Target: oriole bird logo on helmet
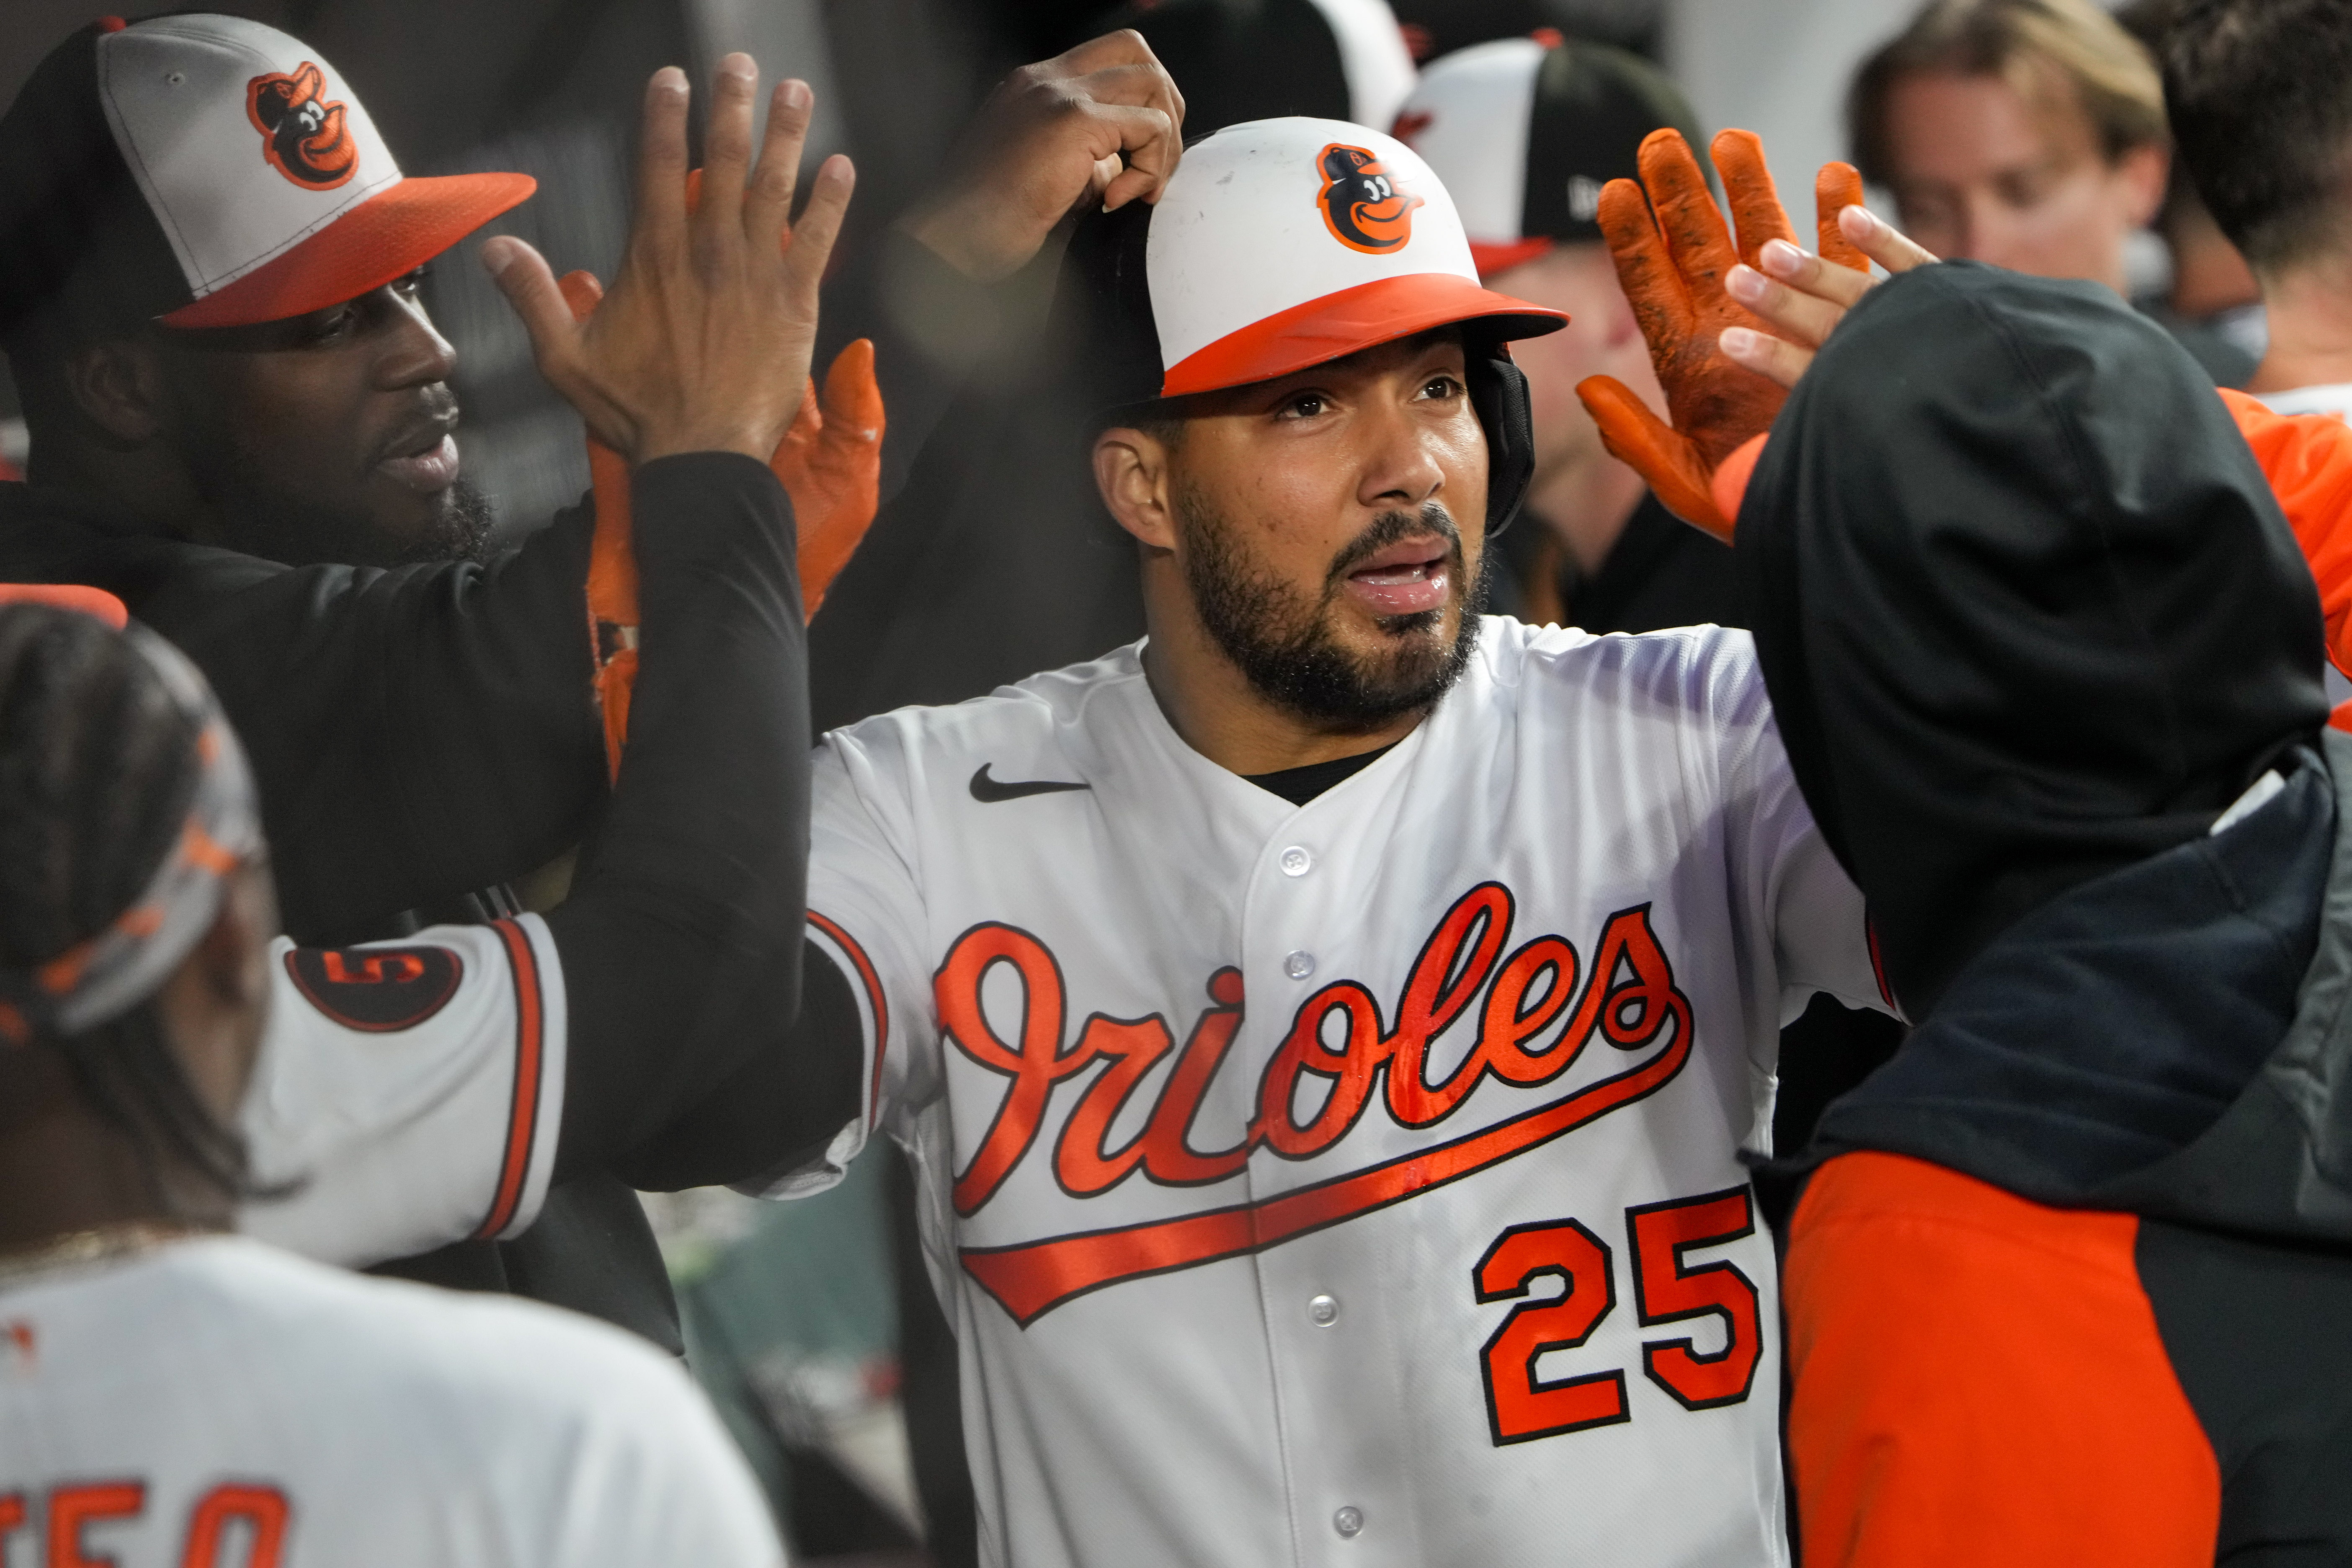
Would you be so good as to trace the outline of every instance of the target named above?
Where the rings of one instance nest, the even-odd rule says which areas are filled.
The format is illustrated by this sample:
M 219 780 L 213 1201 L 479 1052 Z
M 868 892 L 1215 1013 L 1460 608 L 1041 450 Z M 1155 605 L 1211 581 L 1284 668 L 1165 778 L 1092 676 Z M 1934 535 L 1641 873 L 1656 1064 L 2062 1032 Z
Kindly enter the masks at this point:
M 1324 183 L 1319 196 L 1324 219 L 1333 237 L 1355 250 L 1376 254 L 1396 250 L 1411 240 L 1412 210 L 1422 205 L 1423 199 L 1399 187 L 1377 153 L 1361 146 L 1336 143 L 1324 146 L 1318 161 Z
M 290 180 L 310 189 L 331 190 L 346 183 L 356 170 L 360 152 L 348 129 L 346 105 L 323 99 L 324 77 L 316 63 L 305 62 L 291 73 L 273 72 L 253 78 L 248 85 L 247 115 L 265 139 L 265 158 Z

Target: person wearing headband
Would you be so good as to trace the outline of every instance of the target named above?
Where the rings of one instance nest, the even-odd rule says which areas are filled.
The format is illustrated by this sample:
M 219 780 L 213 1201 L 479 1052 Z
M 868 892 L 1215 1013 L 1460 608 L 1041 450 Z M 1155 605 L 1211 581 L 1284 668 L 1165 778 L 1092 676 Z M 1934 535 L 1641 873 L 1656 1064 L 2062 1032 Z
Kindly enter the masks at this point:
M 462 1568 L 680 1562 L 769 1568 L 784 1562 L 763 1498 L 707 1405 L 674 1363 L 631 1335 L 548 1307 L 354 1277 L 228 1232 L 239 1208 L 349 1206 L 395 1138 L 384 1090 L 404 1087 L 406 1103 L 491 1107 L 537 1070 L 562 1073 L 559 939 L 544 925 L 452 929 L 404 946 L 321 952 L 279 940 L 254 785 L 240 746 L 195 667 L 92 590 L 0 590 L 0 1322 L 1 1542 L 27 1532 L 45 1561 L 213 1562 L 241 1540 L 247 1562 L 430 1561 Z M 277 1111 L 317 1101 L 327 1084 L 346 1094 L 342 1141 L 310 1171 L 264 1175 Z M 414 1148 L 398 1161 L 408 1186 L 447 1179 Z M 554 1128 L 521 1125 L 526 1142 L 551 1143 Z

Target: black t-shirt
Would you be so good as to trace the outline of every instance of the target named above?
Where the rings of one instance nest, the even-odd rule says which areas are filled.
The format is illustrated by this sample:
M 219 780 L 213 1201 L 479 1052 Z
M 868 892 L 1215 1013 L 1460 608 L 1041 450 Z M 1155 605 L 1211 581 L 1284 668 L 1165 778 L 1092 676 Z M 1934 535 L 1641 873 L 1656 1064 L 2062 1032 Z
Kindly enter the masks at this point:
M 1244 775 L 1247 781 L 1300 806 L 1381 758 L 1400 742 L 1375 750 L 1290 769 L 1255 775 Z

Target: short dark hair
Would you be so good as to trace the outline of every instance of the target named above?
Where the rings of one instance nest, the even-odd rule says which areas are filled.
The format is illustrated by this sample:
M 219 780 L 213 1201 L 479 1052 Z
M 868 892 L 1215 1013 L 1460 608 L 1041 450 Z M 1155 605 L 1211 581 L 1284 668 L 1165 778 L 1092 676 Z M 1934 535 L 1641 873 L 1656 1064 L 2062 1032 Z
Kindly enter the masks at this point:
M 2347 234 L 2346 178 L 2352 155 L 2352 12 L 2339 0 L 2185 0 L 2172 19 L 2163 51 L 2163 83 L 2178 152 L 2221 229 L 2258 270 L 2276 270 L 2340 243 Z
M 35 968 L 105 929 L 136 900 L 178 837 L 199 781 L 198 725 L 175 701 L 158 671 L 126 640 L 89 616 L 42 604 L 0 607 L 0 965 L 20 971 Z M 250 1193 L 243 1142 L 204 1106 L 172 1051 L 152 997 L 115 1018 L 73 1035 L 37 1035 L 26 1047 L 61 1052 L 79 1092 L 98 1115 L 132 1139 L 162 1198 L 161 1157 L 168 1153 L 235 1196 Z
M 2141 44 L 2090 0 L 1929 0 L 1906 28 L 1868 58 L 1857 71 L 1847 104 L 1849 139 L 1855 163 L 1865 179 L 1879 185 L 1894 183 L 1885 113 L 1893 88 L 1904 77 L 1923 73 L 2000 77 L 2029 98 L 2058 82 L 2071 90 L 2097 133 L 2103 154 L 2111 164 L 2137 147 L 2165 144 L 2167 131 L 2162 89 L 2155 65 Z

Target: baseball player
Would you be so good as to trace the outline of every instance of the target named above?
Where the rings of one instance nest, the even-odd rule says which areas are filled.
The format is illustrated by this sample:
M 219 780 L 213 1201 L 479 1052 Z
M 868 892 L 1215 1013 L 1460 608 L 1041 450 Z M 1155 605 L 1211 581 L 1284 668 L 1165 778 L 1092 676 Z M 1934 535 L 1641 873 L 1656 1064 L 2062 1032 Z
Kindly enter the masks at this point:
M 502 1225 L 545 1180 L 536 1080 L 561 1083 L 565 994 L 546 923 L 440 928 L 402 945 L 322 952 L 268 939 L 275 921 L 255 792 L 238 743 L 194 666 L 95 589 L 16 589 L 0 612 L 0 815 L 9 843 L 0 943 L 0 1554 L 56 1563 L 428 1562 L 463 1565 L 705 1563 L 766 1568 L 783 1560 L 761 1495 L 711 1413 L 674 1362 L 622 1331 L 548 1308 L 352 1277 L 222 1231 L 236 1196 L 257 1186 L 233 1124 L 258 1057 L 269 1100 L 301 1099 L 304 1073 L 365 1077 L 379 1123 L 431 1104 L 446 1131 L 512 1110 L 520 1164 L 495 1178 L 494 1218 Z M 465 1184 L 412 1149 L 409 1177 L 446 1193 Z M 509 1069 L 498 1082 L 461 1069 L 494 1058 Z
M 809 903 L 814 967 L 795 1039 L 861 1039 L 870 1083 L 865 1120 L 902 1140 L 922 1175 L 931 1273 L 957 1323 L 985 1562 L 1030 1565 L 1782 1561 L 1774 1268 L 1738 1154 L 1767 1141 L 1777 1029 L 1815 987 L 1880 1006 L 1858 897 L 1822 846 L 1791 783 L 1744 634 L 1714 629 L 1602 638 L 1478 617 L 1475 589 L 1488 535 L 1517 512 L 1530 470 L 1524 386 L 1501 345 L 1558 317 L 1481 289 L 1453 204 L 1419 158 L 1396 141 L 1341 122 L 1279 119 L 1225 129 L 1190 150 L 1156 210 L 1092 221 L 1074 243 L 1067 288 L 1093 314 L 1107 391 L 1092 460 L 1106 506 L 1138 543 L 1151 634 L 1145 643 L 954 708 L 900 710 L 831 734 L 816 755 Z M 747 1080 L 704 1123 L 722 1139 L 786 1096 Z
M 1068 307 L 1093 321 L 1105 411 L 1091 451 L 1105 504 L 1137 542 L 1152 634 L 1143 644 L 954 708 L 898 710 L 828 736 L 814 760 L 807 967 L 793 1035 L 667 1131 L 673 1179 L 772 1165 L 758 1186 L 782 1195 L 820 1185 L 879 1126 L 907 1144 L 922 1179 L 931 1274 L 957 1324 L 984 1561 L 999 1563 L 1552 1563 L 1570 1549 L 1623 1562 L 1783 1561 L 1774 1266 L 1738 1155 L 1767 1143 L 1777 1028 L 1816 988 L 1882 1006 L 1858 900 L 1796 795 L 1744 635 L 1715 628 L 1607 638 L 1477 616 L 1475 589 L 1488 534 L 1516 513 L 1531 471 L 1524 385 L 1502 345 L 1559 318 L 1482 288 L 1444 189 L 1401 142 L 1343 122 L 1286 119 L 1230 127 L 1190 150 L 1156 209 L 1092 218 L 1072 245 Z M 776 1131 L 824 1057 L 859 1058 L 865 1110 L 817 1163 L 794 1158 Z

